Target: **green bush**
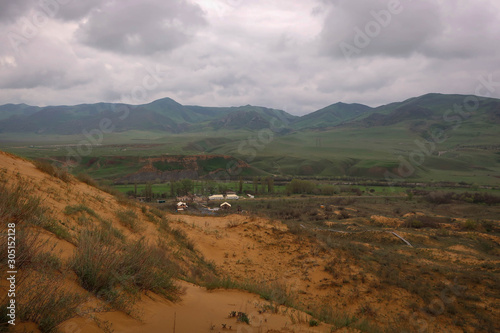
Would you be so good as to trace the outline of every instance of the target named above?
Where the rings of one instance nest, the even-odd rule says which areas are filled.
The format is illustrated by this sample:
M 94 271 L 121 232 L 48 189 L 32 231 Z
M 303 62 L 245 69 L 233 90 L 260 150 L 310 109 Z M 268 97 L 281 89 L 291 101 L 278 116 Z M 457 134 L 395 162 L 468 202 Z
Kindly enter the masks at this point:
M 309 326 L 312 327 L 319 326 L 319 322 L 313 319 L 310 319 L 309 322 Z

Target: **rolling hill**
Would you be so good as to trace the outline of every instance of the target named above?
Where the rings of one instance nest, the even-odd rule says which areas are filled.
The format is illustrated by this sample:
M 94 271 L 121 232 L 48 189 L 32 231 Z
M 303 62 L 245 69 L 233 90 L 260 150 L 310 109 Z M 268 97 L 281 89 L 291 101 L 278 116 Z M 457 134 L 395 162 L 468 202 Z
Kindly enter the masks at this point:
M 102 119 L 108 119 L 113 125 L 113 131 L 122 132 L 134 130 L 141 131 L 159 131 L 169 133 L 195 132 L 201 129 L 211 128 L 217 130 L 222 129 L 249 129 L 253 130 L 269 127 L 273 119 L 288 122 L 292 122 L 296 117 L 280 110 L 250 106 L 223 108 L 211 108 L 192 106 L 184 106 L 169 98 L 164 98 L 145 105 L 134 105 L 105 103 L 64 106 L 33 107 L 22 104 L 18 105 L 9 104 L 0 106 L 0 132 L 9 133 L 25 133 L 70 135 L 79 134 L 86 130 L 100 128 Z
M 335 126 L 352 120 L 372 110 L 372 108 L 368 106 L 360 104 L 346 104 L 340 102 L 306 115 L 294 122 L 292 126 L 296 129 L 315 128 L 319 128 Z

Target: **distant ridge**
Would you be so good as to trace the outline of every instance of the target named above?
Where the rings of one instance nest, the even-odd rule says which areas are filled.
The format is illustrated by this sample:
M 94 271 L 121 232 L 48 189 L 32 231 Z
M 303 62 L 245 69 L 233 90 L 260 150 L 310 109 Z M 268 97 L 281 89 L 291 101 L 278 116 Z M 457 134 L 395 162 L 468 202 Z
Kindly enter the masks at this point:
M 373 110 L 371 107 L 360 104 L 346 104 L 340 102 L 303 116 L 293 124 L 294 129 L 314 128 L 318 128 L 335 126 L 354 119 L 361 115 Z
M 357 103 L 347 104 L 340 102 L 300 117 L 292 115 L 282 110 L 249 105 L 237 107 L 219 107 L 185 106 L 168 97 L 141 105 L 131 105 L 116 103 L 101 103 L 70 106 L 54 106 L 40 107 L 23 104 L 8 104 L 0 106 L 0 132 L 9 133 L 59 134 L 66 135 L 80 134 L 85 129 L 98 128 L 102 119 L 107 118 L 113 122 L 114 131 L 121 132 L 133 130 L 173 133 L 196 132 L 206 130 L 248 130 L 253 131 L 268 128 L 276 129 L 278 123 L 280 133 L 287 133 L 291 131 L 314 130 L 342 126 L 360 126 L 364 127 L 385 126 L 412 121 L 442 122 L 446 111 L 454 109 L 455 105 L 461 105 L 467 96 L 437 94 L 433 93 L 374 108 Z M 479 98 L 478 113 L 483 121 L 498 124 L 500 117 L 500 99 Z

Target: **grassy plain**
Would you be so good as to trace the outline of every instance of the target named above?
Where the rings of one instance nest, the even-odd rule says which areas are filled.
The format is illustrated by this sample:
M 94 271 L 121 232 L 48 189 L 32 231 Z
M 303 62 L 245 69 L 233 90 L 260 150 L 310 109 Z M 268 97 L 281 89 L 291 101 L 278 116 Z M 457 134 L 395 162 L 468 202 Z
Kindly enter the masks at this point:
M 395 172 L 402 165 L 406 168 L 405 160 L 413 169 L 399 180 L 428 182 L 443 181 L 474 183 L 485 185 L 500 185 L 500 166 L 499 139 L 494 125 L 486 126 L 476 133 L 473 126 L 463 126 L 447 132 L 445 140 L 441 143 L 418 145 L 423 139 L 420 133 L 409 131 L 406 122 L 387 127 L 370 127 L 364 128 L 338 127 L 330 129 L 293 132 L 283 135 L 273 134 L 269 131 L 229 130 L 193 133 L 171 134 L 155 132 L 131 131 L 105 134 L 100 145 L 82 146 L 90 142 L 83 136 L 37 135 L 10 135 L 0 134 L 2 149 L 28 158 L 65 157 L 74 155 L 79 147 L 86 157 L 105 157 L 116 156 L 139 157 L 169 155 L 216 154 L 230 155 L 240 159 L 257 169 L 272 174 L 284 176 L 319 177 L 351 177 L 373 179 L 383 179 L 386 171 Z M 95 178 L 111 178 L 124 175 L 133 169 L 116 166 L 115 170 L 90 171 Z M 475 145 L 470 144 L 472 138 Z

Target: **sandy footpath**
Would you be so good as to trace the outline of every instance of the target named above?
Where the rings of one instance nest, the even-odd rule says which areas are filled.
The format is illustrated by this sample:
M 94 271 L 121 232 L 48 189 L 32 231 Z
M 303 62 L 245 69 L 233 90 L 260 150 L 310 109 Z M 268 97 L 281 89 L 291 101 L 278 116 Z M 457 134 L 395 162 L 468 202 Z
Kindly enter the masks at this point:
M 323 325 L 311 328 L 307 325 L 308 316 L 295 310 L 282 308 L 279 314 L 273 314 L 262 311 L 266 303 L 259 296 L 244 292 L 233 290 L 222 290 L 208 291 L 204 288 L 184 282 L 180 283 L 185 292 L 181 301 L 176 303 L 168 302 L 156 295 L 145 296 L 137 306 L 140 312 L 136 313 L 138 320 L 119 312 L 104 313 L 98 316 L 100 320 L 110 322 L 115 332 L 126 333 L 137 333 L 141 332 L 156 333 L 172 332 L 179 333 L 212 332 L 300 332 L 330 332 L 329 326 Z M 89 333 L 102 332 L 93 321 L 80 318 L 76 318 L 67 321 L 60 327 L 61 332 L 74 333 Z M 246 313 L 250 320 L 250 324 L 238 323 L 236 318 L 228 318 L 232 311 Z

